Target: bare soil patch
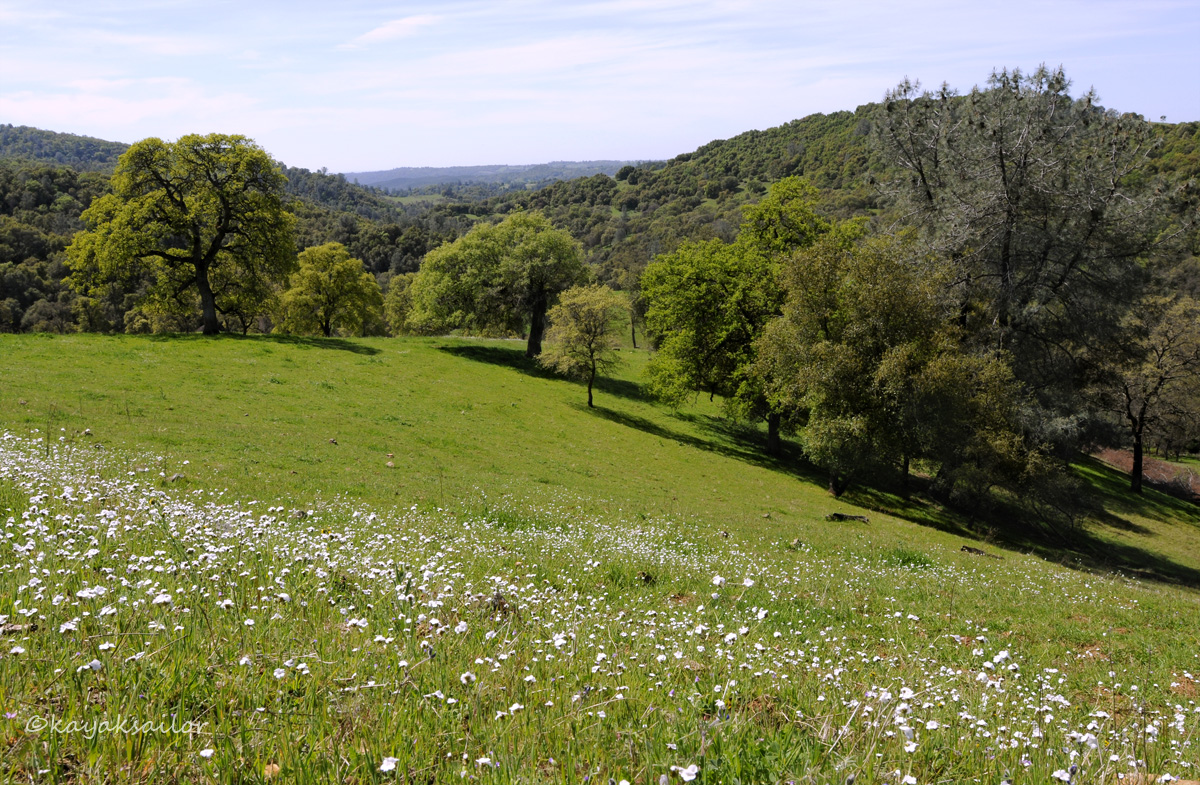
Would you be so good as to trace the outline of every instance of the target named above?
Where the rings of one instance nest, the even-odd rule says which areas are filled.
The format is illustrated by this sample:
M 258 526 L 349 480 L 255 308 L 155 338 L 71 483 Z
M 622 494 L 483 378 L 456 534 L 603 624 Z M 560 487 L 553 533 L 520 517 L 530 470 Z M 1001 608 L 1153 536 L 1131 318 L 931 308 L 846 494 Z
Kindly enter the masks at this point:
M 1143 462 L 1143 482 L 1157 489 L 1192 502 L 1200 502 L 1200 475 L 1195 470 L 1179 466 L 1144 455 Z M 1114 467 L 1127 474 L 1132 471 L 1133 459 L 1132 453 L 1127 450 L 1106 449 L 1095 453 L 1094 457 Z

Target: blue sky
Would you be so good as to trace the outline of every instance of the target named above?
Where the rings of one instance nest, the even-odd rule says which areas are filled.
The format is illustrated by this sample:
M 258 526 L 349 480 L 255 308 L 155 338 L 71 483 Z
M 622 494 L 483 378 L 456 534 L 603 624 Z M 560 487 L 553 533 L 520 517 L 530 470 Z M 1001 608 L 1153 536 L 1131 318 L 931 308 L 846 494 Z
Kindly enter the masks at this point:
M 123 141 L 214 131 L 246 134 L 287 164 L 334 171 L 565 160 L 666 158 L 750 129 L 771 127 L 812 113 L 849 109 L 876 100 L 907 75 L 933 88 L 944 81 L 964 91 L 985 81 L 993 68 L 1063 64 L 1078 94 L 1094 86 L 1106 106 L 1171 121 L 1200 120 L 1200 2 L 1063 0 L 853 2 L 654 0 L 523 0 L 515 2 L 326 2 L 123 0 L 0 2 L 0 121 Z

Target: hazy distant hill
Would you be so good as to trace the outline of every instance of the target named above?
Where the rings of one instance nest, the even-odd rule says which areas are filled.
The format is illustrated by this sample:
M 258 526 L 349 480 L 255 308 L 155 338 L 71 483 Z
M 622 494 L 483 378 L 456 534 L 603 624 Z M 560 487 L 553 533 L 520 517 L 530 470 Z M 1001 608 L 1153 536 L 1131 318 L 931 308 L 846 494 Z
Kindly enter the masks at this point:
M 350 181 L 379 188 L 402 190 L 437 185 L 480 183 L 507 185 L 543 184 L 550 181 L 568 180 L 600 174 L 612 176 L 624 166 L 639 162 L 599 160 L 578 162 L 558 161 L 543 164 L 436 167 L 402 167 L 384 171 L 349 173 L 344 175 Z

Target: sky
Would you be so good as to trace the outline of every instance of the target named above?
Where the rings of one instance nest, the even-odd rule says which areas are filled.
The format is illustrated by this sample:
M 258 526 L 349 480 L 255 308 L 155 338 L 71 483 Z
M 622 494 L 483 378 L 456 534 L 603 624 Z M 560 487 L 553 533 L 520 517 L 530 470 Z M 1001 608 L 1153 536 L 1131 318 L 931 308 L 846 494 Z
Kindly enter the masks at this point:
M 422 2 L 227 0 L 115 0 L 0 2 L 0 121 L 125 142 L 211 132 L 246 134 L 287 165 L 347 172 L 399 167 L 538 163 L 559 160 L 653 160 L 673 157 L 716 139 L 873 102 L 907 76 L 932 89 L 945 82 L 963 91 L 984 84 L 993 69 L 1063 65 L 1077 95 L 1094 86 L 1104 106 L 1172 122 L 1200 120 L 1200 0 L 1008 0 L 913 0 L 881 2 L 786 0 L 547 0 Z

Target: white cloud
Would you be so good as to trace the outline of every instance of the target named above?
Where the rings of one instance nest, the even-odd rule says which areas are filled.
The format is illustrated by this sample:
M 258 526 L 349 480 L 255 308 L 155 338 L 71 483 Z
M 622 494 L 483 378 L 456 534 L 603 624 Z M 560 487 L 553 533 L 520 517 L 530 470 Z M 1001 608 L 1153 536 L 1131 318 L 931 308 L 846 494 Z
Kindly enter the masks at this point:
M 130 142 L 150 135 L 170 138 L 190 132 L 235 131 L 241 124 L 243 117 L 255 110 L 258 102 L 250 96 L 228 92 L 214 93 L 188 80 L 172 78 L 153 78 L 137 80 L 80 80 L 68 86 L 76 88 L 59 92 L 25 91 L 0 94 L 0 115 L 12 122 Z
M 116 47 L 157 56 L 186 57 L 214 53 L 222 47 L 218 42 L 184 35 L 123 33 L 103 30 L 80 30 L 72 33 L 78 43 L 100 48 L 109 48 Z
M 357 48 L 372 44 L 413 36 L 422 30 L 437 23 L 441 17 L 430 14 L 422 14 L 389 21 L 356 38 L 351 42 L 338 48 Z

